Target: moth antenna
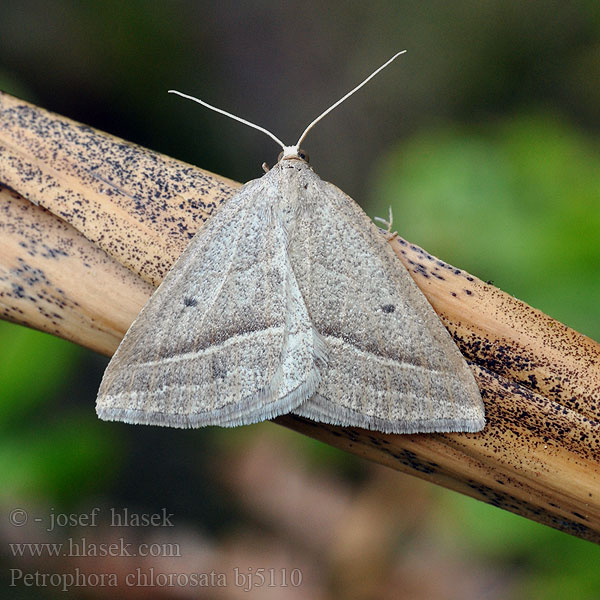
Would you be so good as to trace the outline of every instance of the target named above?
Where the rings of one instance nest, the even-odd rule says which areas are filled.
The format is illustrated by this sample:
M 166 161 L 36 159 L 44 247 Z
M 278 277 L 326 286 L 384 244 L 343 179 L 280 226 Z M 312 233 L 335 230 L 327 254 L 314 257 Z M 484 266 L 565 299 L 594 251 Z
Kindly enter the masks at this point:
M 264 128 L 249 121 L 223 110 L 211 105 L 200 99 L 175 90 L 168 90 L 168 93 L 176 94 L 182 97 L 196 102 L 209 109 L 224 115 L 228 117 L 260 131 L 271 137 L 274 141 L 282 147 L 285 153 L 287 148 L 285 144 L 271 132 Z
M 168 93 L 172 93 L 193 101 L 198 103 L 207 108 L 262 132 L 267 135 L 283 148 L 283 158 L 293 157 L 297 157 L 300 145 L 313 126 L 367 83 L 381 71 L 402 54 L 406 53 L 406 49 L 397 53 L 377 69 L 363 81 L 326 110 L 309 124 L 300 137 L 297 143 L 293 146 L 286 146 L 280 139 L 267 129 L 210 104 L 193 96 L 174 90 L 168 90 Z
M 331 106 L 309 124 L 303 132 L 295 146 L 296 149 L 298 149 L 306 136 L 311 129 L 315 125 L 323 118 L 357 91 L 367 83 L 381 71 L 394 61 L 399 55 L 406 53 L 406 49 L 396 54 L 377 69 L 369 76 L 358 85 Z

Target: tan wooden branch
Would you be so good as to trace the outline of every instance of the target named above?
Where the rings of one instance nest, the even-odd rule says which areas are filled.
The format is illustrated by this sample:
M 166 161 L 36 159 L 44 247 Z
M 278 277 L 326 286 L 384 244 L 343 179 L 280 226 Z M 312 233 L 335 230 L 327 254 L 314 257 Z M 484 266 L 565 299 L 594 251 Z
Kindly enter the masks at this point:
M 0 95 L 0 180 L 6 187 L 0 188 L 0 316 L 62 337 L 111 356 L 132 320 L 197 229 L 239 184 L 79 124 L 4 94 Z M 277 418 L 276 422 L 368 459 L 417 476 L 583 538 L 600 543 L 600 345 L 499 290 L 443 262 L 399 237 L 389 242 L 442 319 L 473 368 L 484 397 L 488 424 L 480 434 L 390 435 L 350 428 L 338 428 L 290 416 Z

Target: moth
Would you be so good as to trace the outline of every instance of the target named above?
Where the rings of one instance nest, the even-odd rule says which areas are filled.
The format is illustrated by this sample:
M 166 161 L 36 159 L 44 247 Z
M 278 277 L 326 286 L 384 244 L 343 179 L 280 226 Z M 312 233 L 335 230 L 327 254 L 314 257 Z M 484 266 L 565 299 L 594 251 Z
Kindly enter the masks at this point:
M 485 425 L 483 402 L 471 370 L 432 308 L 376 226 L 350 197 L 315 174 L 300 146 L 311 127 L 395 59 L 397 54 L 311 123 L 294 146 L 286 146 L 269 131 L 188 95 L 177 93 L 266 133 L 284 149 L 277 164 L 259 179 L 247 183 L 197 233 L 128 330 L 106 370 L 98 393 L 97 412 L 101 419 L 174 427 L 235 426 L 259 422 L 289 412 L 321 422 L 398 433 L 478 431 Z

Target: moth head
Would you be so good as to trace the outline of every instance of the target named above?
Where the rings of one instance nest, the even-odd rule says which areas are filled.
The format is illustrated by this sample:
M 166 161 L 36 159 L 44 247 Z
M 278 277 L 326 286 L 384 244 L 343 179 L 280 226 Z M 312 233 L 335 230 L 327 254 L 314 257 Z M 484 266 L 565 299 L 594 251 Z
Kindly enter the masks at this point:
M 309 156 L 307 152 L 300 148 L 293 146 L 285 147 L 283 151 L 279 153 L 277 161 L 278 163 L 284 160 L 300 160 L 309 163 Z

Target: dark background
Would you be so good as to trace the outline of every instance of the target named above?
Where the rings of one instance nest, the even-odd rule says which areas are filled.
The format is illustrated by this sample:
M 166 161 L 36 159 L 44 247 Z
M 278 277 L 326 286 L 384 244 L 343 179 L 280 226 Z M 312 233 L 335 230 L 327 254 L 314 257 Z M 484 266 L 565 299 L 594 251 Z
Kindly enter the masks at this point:
M 260 177 L 262 161 L 273 164 L 280 150 L 268 137 L 166 92 L 170 87 L 189 93 L 268 128 L 287 143 L 294 143 L 305 125 L 398 50 L 409 51 L 317 126 L 303 144 L 317 173 L 354 197 L 371 216 L 385 216 L 391 204 L 399 233 L 447 261 L 468 270 L 595 339 L 600 338 L 600 241 L 600 5 L 597 1 L 555 2 L 471 1 L 439 2 L 323 2 L 39 1 L 30 0 L 0 4 L 0 88 L 53 111 L 239 181 Z M 162 573 L 221 572 L 228 576 L 227 588 L 145 587 L 143 597 L 253 597 L 233 584 L 233 568 L 302 569 L 303 586 L 255 590 L 256 597 L 291 598 L 600 598 L 599 548 L 501 511 L 341 453 L 268 423 L 236 430 L 177 431 L 98 422 L 92 406 L 106 359 L 58 339 L 0 322 L 0 501 L 7 515 L 15 506 L 48 520 L 51 513 L 87 514 L 96 505 L 105 520 L 96 527 L 64 528 L 49 533 L 37 522 L 18 529 L 1 520 L 2 581 L 9 586 L 11 567 L 28 572 L 103 572 L 123 575 L 142 565 Z M 181 544 L 182 558 L 109 559 L 17 558 L 8 543 L 80 540 L 82 536 L 96 540 L 124 537 L 131 542 L 168 539 Z M 114 531 L 107 522 L 111 507 L 174 513 L 175 526 Z M 50 585 L 26 586 L 21 582 L 9 592 L 23 598 L 65 597 Z M 70 590 L 71 597 L 114 597 L 114 589 L 84 586 Z M 137 588 L 123 587 L 118 597 L 136 597 Z

